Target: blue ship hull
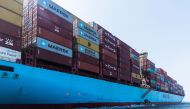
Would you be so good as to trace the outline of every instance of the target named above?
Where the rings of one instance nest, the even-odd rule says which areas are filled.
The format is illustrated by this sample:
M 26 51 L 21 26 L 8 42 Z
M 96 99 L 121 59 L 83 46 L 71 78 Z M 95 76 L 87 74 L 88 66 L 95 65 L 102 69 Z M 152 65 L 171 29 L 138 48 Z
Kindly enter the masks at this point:
M 140 88 L 132 86 L 100 80 L 92 78 L 80 76 L 72 74 L 43 69 L 32 67 L 27 66 L 19 64 L 1 61 L 0 60 L 0 65 L 13 67 L 15 72 L 4 71 L 6 70 L 0 70 L 0 87 L 1 85 L 0 94 L 0 104 L 75 104 L 102 103 L 105 105 L 106 103 L 111 104 L 118 103 L 125 104 L 141 103 L 145 101 L 143 100 L 148 100 L 153 103 L 181 103 L 184 97 L 182 96 L 156 91 L 154 90 L 148 91 L 148 89 Z M 7 77 L 2 77 L 3 73 L 7 73 Z M 19 74 L 19 77 L 15 78 L 15 74 Z

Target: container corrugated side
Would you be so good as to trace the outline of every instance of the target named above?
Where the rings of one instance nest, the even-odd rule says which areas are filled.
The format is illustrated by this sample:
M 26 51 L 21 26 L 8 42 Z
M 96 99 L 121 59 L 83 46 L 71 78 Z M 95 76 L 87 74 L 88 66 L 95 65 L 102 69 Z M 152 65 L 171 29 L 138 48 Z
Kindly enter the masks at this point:
M 46 9 L 50 11 L 56 15 L 68 21 L 68 22 L 72 23 L 73 19 L 73 15 L 69 12 L 61 7 L 57 4 L 50 0 L 38 0 L 38 5 L 39 5 Z
M 86 47 L 79 44 L 78 46 L 77 44 L 78 51 L 85 54 L 97 59 L 99 59 L 99 53 L 93 50 L 86 48 Z
M 18 15 L 22 16 L 23 10 L 23 6 L 19 3 L 14 0 L 0 0 L 0 6 L 1 6 L 16 13 L 16 14 L 20 14 Z
M 117 78 L 117 72 L 112 70 L 110 70 L 103 68 L 102 71 L 103 75 L 114 78 Z
M 77 39 L 77 43 L 84 46 L 97 52 L 99 52 L 99 46 L 91 42 L 90 42 L 87 40 L 81 37 L 77 36 L 76 39 Z
M 37 36 L 41 36 L 39 37 L 46 39 L 55 43 L 69 48 L 72 49 L 72 41 L 65 38 L 59 35 L 47 30 L 43 28 L 38 27 L 37 32 Z
M 0 21 L 0 33 L 4 33 L 4 34 L 16 37 L 20 37 L 21 35 L 21 27 L 19 27 L 8 22 L 1 20 Z
M 77 28 L 78 29 L 74 29 L 74 36 L 79 36 L 83 38 L 96 44 L 97 45 L 101 44 L 100 43 L 100 42 L 99 38 L 95 37 L 92 35 L 86 32 L 81 29 Z
M 73 27 L 74 29 L 79 28 L 83 30 L 96 37 L 99 38 L 97 31 L 96 31 L 88 24 L 82 21 L 83 20 L 76 19 L 73 23 Z
M 82 70 L 91 71 L 89 72 L 99 73 L 99 66 L 95 66 L 91 64 L 81 61 L 78 61 L 77 63 L 77 67 Z
M 21 38 L 7 35 L 5 34 L 0 33 L 0 46 L 14 50 L 19 51 L 21 51 Z
M 118 64 L 116 60 L 114 60 L 109 56 L 105 54 L 102 54 L 101 58 L 102 60 L 110 63 L 117 66 L 117 64 Z
M 0 7 L 0 19 L 8 22 L 12 24 L 16 25 L 20 27 L 22 26 L 22 17 L 6 9 L 2 7 Z
M 103 43 L 101 44 L 102 48 L 106 49 L 115 54 L 117 54 L 117 47 L 110 46 L 110 45 L 106 43 Z
M 78 52 L 77 55 L 79 57 L 77 57 L 79 61 L 87 62 L 87 63 L 97 66 L 99 66 L 99 60 L 97 59 L 82 53 Z
M 117 71 L 118 69 L 116 65 L 113 65 L 107 62 L 103 61 L 102 63 L 103 65 L 102 66 L 103 68 L 109 70 L 118 72 Z
M 117 55 L 104 48 L 103 47 L 102 52 L 103 56 L 104 54 L 112 58 L 112 61 L 114 58 L 114 61 L 117 60 Z
M 53 52 L 43 49 L 39 48 L 36 48 L 36 56 L 34 56 L 38 59 L 45 60 L 46 61 L 55 63 L 68 66 L 72 66 L 72 58 L 67 57 Z
M 37 22 L 37 26 L 43 27 L 44 28 L 48 30 L 61 36 L 70 40 L 72 40 L 73 36 L 73 33 L 67 30 L 64 30 L 66 29 L 59 26 L 45 18 L 39 16 L 38 15 L 37 20 L 35 23 Z
M 38 16 L 39 16 L 48 20 L 52 22 L 53 22 L 54 25 L 58 25 L 59 27 L 63 28 L 67 31 L 72 32 L 73 30 L 73 24 L 72 23 L 67 21 L 68 20 L 63 19 L 60 17 L 51 12 L 44 8 L 38 5 L 37 10 L 37 12 Z
M 43 49 L 56 53 L 64 56 L 72 58 L 72 49 L 70 49 L 66 47 L 62 46 L 52 42 L 39 37 L 37 37 L 36 42 L 36 46 Z

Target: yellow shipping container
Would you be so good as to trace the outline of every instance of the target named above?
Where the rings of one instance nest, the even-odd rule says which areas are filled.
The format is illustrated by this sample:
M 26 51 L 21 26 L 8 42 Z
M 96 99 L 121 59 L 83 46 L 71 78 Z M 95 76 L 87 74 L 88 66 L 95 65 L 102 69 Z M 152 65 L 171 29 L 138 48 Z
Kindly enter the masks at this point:
M 21 27 L 22 25 L 22 17 L 17 14 L 14 13 L 2 7 L 0 7 L 0 19 L 8 22 L 18 26 Z
M 78 43 L 84 46 L 97 52 L 99 52 L 99 46 L 83 38 L 78 36 L 77 39 L 77 43 Z
M 23 10 L 23 6 L 19 3 L 14 0 L 0 0 L 0 6 L 12 11 L 22 16 Z
M 14 0 L 20 3 L 21 4 L 23 4 L 23 0 Z

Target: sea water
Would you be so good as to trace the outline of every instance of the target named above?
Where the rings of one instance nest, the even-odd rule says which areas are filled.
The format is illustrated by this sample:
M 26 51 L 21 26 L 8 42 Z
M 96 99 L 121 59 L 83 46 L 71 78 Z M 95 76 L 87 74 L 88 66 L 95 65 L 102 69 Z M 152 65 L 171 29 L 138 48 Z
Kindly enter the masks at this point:
M 122 107 L 118 106 L 112 107 L 107 107 L 93 108 L 94 109 L 190 109 L 190 103 L 180 103 L 182 104 L 170 105 L 153 105 L 149 106 L 139 105 L 134 105 L 130 107 L 128 106 L 120 106 Z M 86 109 L 88 109 L 87 107 Z

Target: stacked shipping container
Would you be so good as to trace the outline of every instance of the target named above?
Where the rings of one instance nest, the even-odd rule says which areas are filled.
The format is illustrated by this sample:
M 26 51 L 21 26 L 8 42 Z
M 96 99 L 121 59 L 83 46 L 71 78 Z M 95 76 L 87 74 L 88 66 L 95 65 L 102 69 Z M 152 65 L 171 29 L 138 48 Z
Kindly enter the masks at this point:
M 73 23 L 74 38 L 74 45 L 75 49 L 74 56 L 74 61 L 73 59 L 74 65 L 74 69 L 78 71 L 79 70 L 91 72 L 97 74 L 99 74 L 99 42 L 100 44 L 99 37 L 97 31 L 96 31 L 88 24 L 82 21 L 83 20 L 76 19 Z
M 118 66 L 119 70 L 118 68 L 119 78 L 120 80 L 125 81 L 129 83 L 131 83 L 131 71 L 130 67 L 131 69 L 130 64 L 130 46 L 126 44 L 122 41 L 118 39 L 117 46 L 118 44 Z
M 94 23 L 93 27 L 97 30 L 100 38 L 100 65 L 101 71 L 100 69 L 100 74 L 104 77 L 112 79 L 118 79 L 118 70 L 117 55 L 118 57 L 117 48 L 117 38 L 111 33 L 104 28 L 99 25 Z
M 158 88 L 159 90 L 159 86 L 160 84 L 159 83 L 157 84 L 156 80 L 160 78 L 158 76 L 155 72 L 155 64 L 148 59 L 147 57 L 148 53 L 142 53 L 140 57 L 140 63 L 141 69 L 146 78 L 148 85 L 150 85 L 150 87 L 155 89 Z
M 72 14 L 71 14 L 53 2 L 49 0 L 25 0 L 24 4 L 23 29 L 22 45 L 24 49 L 23 50 L 23 62 L 28 65 L 53 69 L 60 70 L 66 70 L 63 68 L 71 68 L 72 66 L 72 44 L 73 26 L 72 24 L 73 18 Z
M 133 84 L 140 85 L 142 80 L 142 75 L 140 73 L 140 54 L 135 50 L 131 48 L 130 53 L 130 62 L 131 66 L 130 64 L 131 69 L 132 81 Z
M 22 17 L 22 9 L 23 11 L 22 5 L 22 1 L 20 0 L 0 0 L 0 60 L 2 60 L 14 62 L 20 62 L 21 60 L 21 35 Z

